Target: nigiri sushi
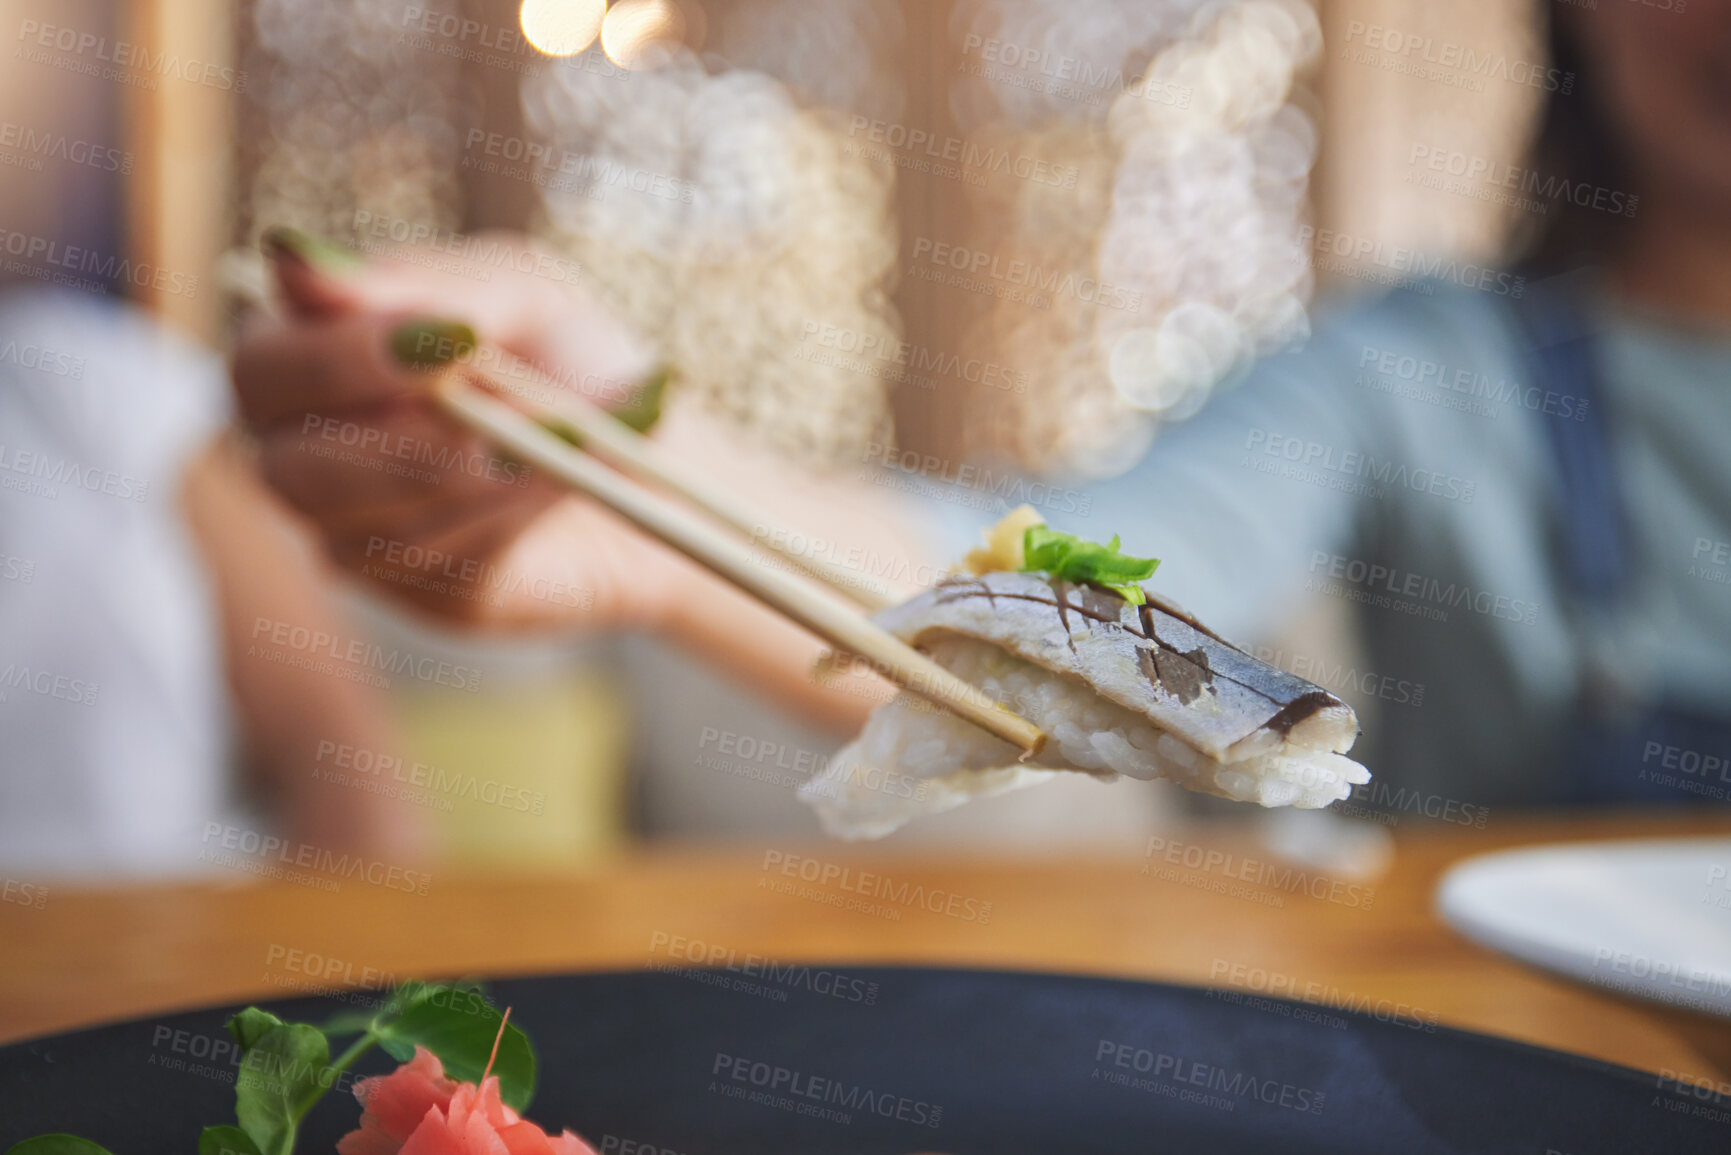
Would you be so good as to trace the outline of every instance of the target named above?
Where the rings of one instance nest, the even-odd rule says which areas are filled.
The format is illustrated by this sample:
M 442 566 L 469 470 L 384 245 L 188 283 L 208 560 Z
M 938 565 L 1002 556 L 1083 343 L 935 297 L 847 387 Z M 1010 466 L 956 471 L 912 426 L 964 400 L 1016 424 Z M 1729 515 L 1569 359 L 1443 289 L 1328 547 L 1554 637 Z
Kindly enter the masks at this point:
M 988 549 L 970 554 L 964 569 L 909 601 L 878 613 L 877 623 L 1048 732 L 1045 749 L 1023 762 L 1016 748 L 907 692 L 873 712 L 863 731 L 799 791 L 831 834 L 845 838 L 881 838 L 918 815 L 948 810 L 972 798 L 1035 785 L 1063 772 L 1171 780 L 1193 790 L 1272 807 L 1320 808 L 1342 799 L 1371 776 L 1365 767 L 1345 756 L 1359 735 L 1353 709 L 1331 692 L 1249 655 L 1128 577 L 1149 575 L 1155 562 L 1118 555 L 1115 541 L 1103 546 L 1047 531 L 1025 506 L 988 534 Z

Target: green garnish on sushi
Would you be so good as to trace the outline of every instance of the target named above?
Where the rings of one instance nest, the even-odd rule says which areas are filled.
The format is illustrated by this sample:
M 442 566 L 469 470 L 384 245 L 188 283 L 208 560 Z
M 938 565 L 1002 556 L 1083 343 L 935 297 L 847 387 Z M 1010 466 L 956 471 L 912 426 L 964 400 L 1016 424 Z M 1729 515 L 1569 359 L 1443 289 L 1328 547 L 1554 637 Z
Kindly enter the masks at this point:
M 1120 537 L 1115 534 L 1107 544 L 1090 542 L 1072 535 L 1051 530 L 1042 524 L 1027 527 L 1023 536 L 1023 563 L 1019 572 L 1043 572 L 1060 579 L 1078 583 L 1092 583 L 1112 590 L 1134 605 L 1143 605 L 1146 597 L 1138 583 L 1151 577 L 1160 561 L 1133 557 L 1120 552 Z
M 1039 572 L 1074 583 L 1087 583 L 1111 589 L 1133 605 L 1144 605 L 1147 599 L 1137 583 L 1152 576 L 1160 560 L 1131 557 L 1120 551 L 1120 538 L 1115 534 L 1109 543 L 1101 544 L 1049 529 L 1036 509 L 1028 505 L 1017 506 L 984 534 L 985 546 L 968 552 L 959 571 L 979 575 L 995 572 Z

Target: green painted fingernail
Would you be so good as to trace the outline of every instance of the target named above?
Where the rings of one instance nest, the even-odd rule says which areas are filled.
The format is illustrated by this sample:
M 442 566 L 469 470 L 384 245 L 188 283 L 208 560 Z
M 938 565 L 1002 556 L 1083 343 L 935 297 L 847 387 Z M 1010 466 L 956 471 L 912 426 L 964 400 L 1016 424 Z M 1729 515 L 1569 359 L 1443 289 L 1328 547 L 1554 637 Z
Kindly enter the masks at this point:
M 546 417 L 538 419 L 538 423 L 546 430 L 574 447 L 582 448 L 582 439 L 577 429 L 564 419 L 556 417 Z
M 402 365 L 414 368 L 426 368 L 445 364 L 470 354 L 478 344 L 475 331 L 464 322 L 433 318 L 419 318 L 400 325 L 391 335 L 391 352 Z
M 347 248 L 337 243 L 286 225 L 278 225 L 265 230 L 261 238 L 262 244 L 268 248 L 283 250 L 298 257 L 322 272 L 340 274 L 358 269 L 364 265 L 364 260 Z
M 675 375 L 673 367 L 669 364 L 663 363 L 635 389 L 628 400 L 621 406 L 613 411 L 613 416 L 630 428 L 640 433 L 648 433 L 660 419 L 664 394 L 667 386 Z

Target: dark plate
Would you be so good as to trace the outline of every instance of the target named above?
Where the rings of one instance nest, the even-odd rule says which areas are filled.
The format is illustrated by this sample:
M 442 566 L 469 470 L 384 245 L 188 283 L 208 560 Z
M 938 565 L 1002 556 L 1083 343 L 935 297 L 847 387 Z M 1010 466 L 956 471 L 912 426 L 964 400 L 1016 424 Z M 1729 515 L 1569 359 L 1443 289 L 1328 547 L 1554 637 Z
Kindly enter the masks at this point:
M 1649 1074 L 1497 1039 L 1278 1000 L 1236 1002 L 1193 988 L 1076 977 L 928 969 L 846 968 L 747 973 L 740 971 L 574 975 L 500 981 L 490 988 L 538 1045 L 542 1082 L 530 1115 L 548 1128 L 571 1126 L 607 1155 L 840 1155 L 937 1151 L 971 1155 L 1134 1152 L 1402 1153 L 1723 1153 L 1731 1150 L 1731 1104 L 1686 1096 Z M 66 1129 L 98 1140 L 119 1155 L 191 1155 L 202 1125 L 231 1121 L 235 1059 L 222 1026 L 231 1007 L 111 1026 L 0 1048 L 0 1148 L 31 1134 Z M 297 1150 L 326 1153 L 359 1116 L 351 1095 L 332 1093 L 310 1114 Z M 311 998 L 271 1005 L 286 1016 L 318 1021 L 346 1004 Z M 389 1068 L 389 1059 L 375 1051 L 362 1064 L 364 1074 Z

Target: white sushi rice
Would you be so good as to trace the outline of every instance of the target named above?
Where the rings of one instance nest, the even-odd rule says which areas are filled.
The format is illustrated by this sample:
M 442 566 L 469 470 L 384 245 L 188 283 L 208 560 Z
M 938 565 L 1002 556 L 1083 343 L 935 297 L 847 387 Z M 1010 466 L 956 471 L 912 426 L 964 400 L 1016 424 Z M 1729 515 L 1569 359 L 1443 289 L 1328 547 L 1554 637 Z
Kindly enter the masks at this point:
M 851 839 L 882 838 L 916 816 L 949 810 L 974 797 L 998 794 L 1047 781 L 1057 773 L 1081 770 L 1109 781 L 1121 774 L 1144 780 L 1166 777 L 1191 789 L 1270 807 L 1320 808 L 1349 796 L 1352 786 L 1370 780 L 1365 767 L 1331 750 L 1299 748 L 1271 733 L 1259 752 L 1232 762 L 1217 761 L 1153 725 L 1142 715 L 1101 697 L 1084 684 L 1022 660 L 992 644 L 950 635 L 930 644 L 931 658 L 1042 728 L 1051 740 L 1030 763 L 1018 762 L 1018 749 L 912 694 L 904 693 L 873 713 L 859 737 L 843 749 L 799 791 L 831 835 Z

